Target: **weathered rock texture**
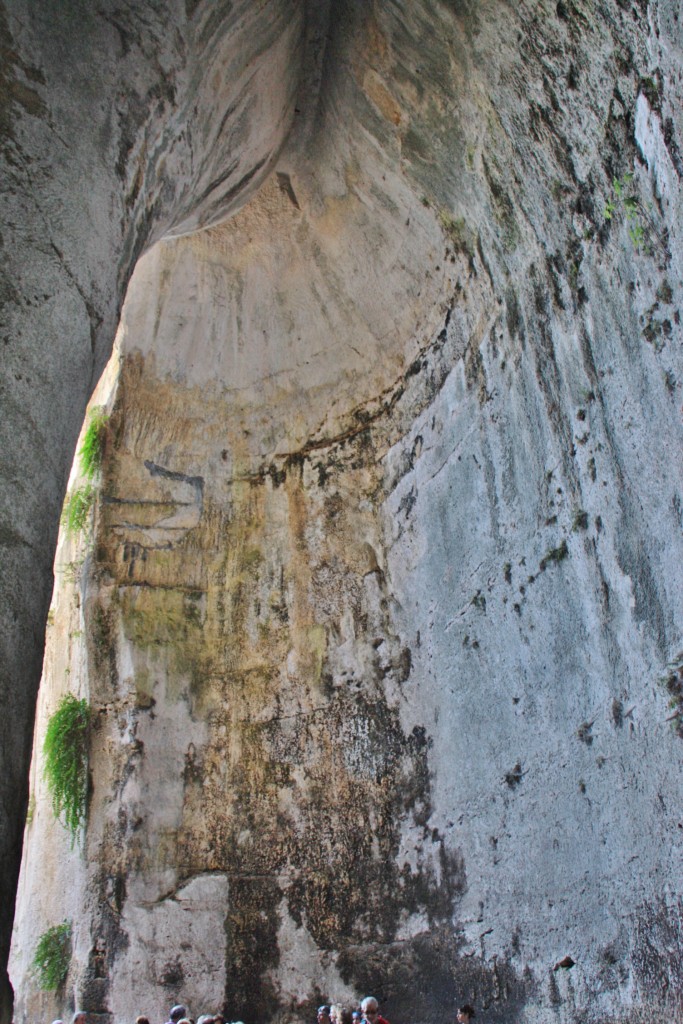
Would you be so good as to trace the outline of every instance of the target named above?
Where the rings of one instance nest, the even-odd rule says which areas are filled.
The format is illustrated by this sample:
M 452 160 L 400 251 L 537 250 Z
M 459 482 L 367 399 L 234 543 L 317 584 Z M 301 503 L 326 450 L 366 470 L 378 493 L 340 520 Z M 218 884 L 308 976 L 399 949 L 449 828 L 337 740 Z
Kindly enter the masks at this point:
M 126 4 L 109 0 L 97 5 L 79 0 L 15 1 L 0 4 L 1 248 L 2 344 L 0 446 L 0 474 L 2 481 L 0 602 L 2 617 L 0 776 L 4 780 L 0 826 L 0 1015 L 10 1018 L 11 994 L 5 973 L 20 857 L 36 690 L 40 675 L 59 513 L 85 405 L 109 355 L 127 282 L 140 253 L 165 233 L 203 225 L 233 210 L 265 179 L 288 132 L 301 77 L 306 30 L 302 0 L 273 0 L 255 5 L 246 0 Z
M 109 1020 L 145 1010 L 158 1017 L 177 997 L 248 1021 L 305 1019 L 323 997 L 348 999 L 375 989 L 391 1021 L 440 1021 L 458 999 L 474 999 L 487 1021 L 626 1021 L 635 1011 L 676 1020 L 683 976 L 681 741 L 671 727 L 662 673 L 681 651 L 681 188 L 681 26 L 676 6 L 665 2 L 349 3 L 332 7 L 322 66 L 313 45 L 302 72 L 310 103 L 266 186 L 230 222 L 189 237 L 161 242 L 140 261 L 129 289 L 93 549 L 84 566 L 79 609 L 66 592 L 55 607 L 55 633 L 72 632 L 68 685 L 51 653 L 44 698 L 48 710 L 64 686 L 87 693 L 93 706 L 92 796 L 83 850 L 70 858 L 41 801 L 38 764 L 12 966 L 20 1020 L 64 1008 L 70 998 Z M 66 917 L 74 920 L 74 952 L 68 985 L 53 1005 L 37 995 L 26 969 L 37 934 Z M 70 884 L 42 898 L 44 864 Z M 187 212 L 202 192 L 191 182 L 183 194 Z M 200 125 L 212 125 L 212 110 L 199 106 Z

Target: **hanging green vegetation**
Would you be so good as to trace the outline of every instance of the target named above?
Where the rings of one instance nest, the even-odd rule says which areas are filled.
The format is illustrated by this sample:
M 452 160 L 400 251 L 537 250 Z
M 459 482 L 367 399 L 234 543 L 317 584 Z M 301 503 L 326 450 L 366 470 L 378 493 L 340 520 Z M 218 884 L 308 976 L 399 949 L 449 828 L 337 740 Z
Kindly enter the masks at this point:
M 101 469 L 109 417 L 105 413 L 103 407 L 97 406 L 90 411 L 82 445 L 78 452 L 80 471 L 86 482 L 77 487 L 67 495 L 62 509 L 61 524 L 68 536 L 75 537 L 85 532 L 90 522 L 92 509 L 97 495 L 97 488 L 93 482 L 99 474 Z
M 56 990 L 65 982 L 68 971 L 71 957 L 71 922 L 65 920 L 62 924 L 54 926 L 46 930 L 39 938 L 33 958 L 33 966 L 37 974 L 38 983 L 43 990 Z
M 102 464 L 108 419 L 102 407 L 98 406 L 92 409 L 89 415 L 88 424 L 84 436 L 82 445 L 79 451 L 80 468 L 83 475 L 86 479 L 91 480 L 99 473 Z
M 84 484 L 67 495 L 62 511 L 61 524 L 68 536 L 76 536 L 84 532 L 88 523 L 95 496 L 95 488 L 90 484 Z
M 61 818 L 64 825 L 71 834 L 73 844 L 81 826 L 85 823 L 87 807 L 88 769 L 88 728 L 90 717 L 90 708 L 86 699 L 80 700 L 68 692 L 61 700 L 56 710 L 49 720 L 43 746 L 44 758 L 44 774 L 50 794 L 55 817 Z

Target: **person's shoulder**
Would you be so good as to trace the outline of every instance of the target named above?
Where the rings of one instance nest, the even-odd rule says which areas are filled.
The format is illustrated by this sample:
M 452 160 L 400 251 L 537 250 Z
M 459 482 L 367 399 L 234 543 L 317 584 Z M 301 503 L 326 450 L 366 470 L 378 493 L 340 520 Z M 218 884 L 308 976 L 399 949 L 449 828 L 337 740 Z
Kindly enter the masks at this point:
M 383 1017 L 384 1016 L 378 1015 L 377 1019 L 376 1024 L 389 1024 L 389 1022 Z

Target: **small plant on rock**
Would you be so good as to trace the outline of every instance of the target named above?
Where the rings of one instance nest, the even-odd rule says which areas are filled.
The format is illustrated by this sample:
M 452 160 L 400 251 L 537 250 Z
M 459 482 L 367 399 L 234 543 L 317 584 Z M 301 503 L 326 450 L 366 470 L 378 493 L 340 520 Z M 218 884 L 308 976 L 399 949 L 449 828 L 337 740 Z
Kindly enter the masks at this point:
M 68 536 L 74 537 L 84 532 L 88 524 L 95 497 L 95 488 L 90 484 L 85 484 L 68 494 L 62 510 L 61 523 Z
M 439 222 L 446 235 L 452 244 L 456 253 L 460 253 L 471 256 L 473 251 L 473 241 L 471 233 L 462 217 L 456 218 L 447 210 L 441 210 L 438 216 Z
M 541 572 L 545 571 L 548 566 L 553 563 L 559 563 L 568 557 L 569 552 L 566 540 L 565 538 L 559 546 L 553 549 L 549 549 L 539 563 L 539 568 Z
M 45 990 L 55 990 L 60 988 L 66 979 L 71 957 L 71 924 L 68 920 L 46 930 L 39 938 L 33 958 L 33 966 L 37 974 L 39 986 Z
M 90 708 L 86 699 L 80 700 L 69 693 L 63 697 L 48 723 L 43 748 L 45 758 L 44 774 L 52 801 L 53 811 L 57 819 L 61 818 L 66 829 L 70 832 L 73 843 L 86 818 L 88 779 L 88 729 L 90 718 Z
M 90 413 L 87 426 L 79 453 L 80 466 L 83 476 L 90 480 L 94 479 L 101 470 L 108 420 L 103 408 L 98 406 L 93 408 Z
M 108 419 L 102 407 L 95 407 L 90 412 L 81 447 L 78 451 L 80 470 L 86 482 L 77 487 L 67 495 L 62 511 L 61 524 L 68 536 L 73 537 L 80 535 L 85 531 L 90 521 L 91 512 L 97 495 L 97 490 L 94 483 L 101 470 L 108 423 Z
M 76 587 L 80 586 L 81 578 L 83 570 L 85 559 L 78 559 L 70 562 L 63 566 L 60 571 L 65 582 L 70 585 Z
M 622 214 L 628 224 L 628 234 L 636 252 L 642 251 L 649 255 L 653 255 L 657 252 L 666 259 L 670 255 L 665 241 L 657 230 L 650 215 L 638 198 L 630 189 L 634 176 L 631 172 L 620 178 L 614 177 L 612 184 L 612 196 L 607 202 L 604 209 L 604 217 L 606 221 L 612 221 Z
M 26 827 L 30 828 L 34 818 L 36 806 L 36 801 L 35 794 L 31 793 L 28 804 L 27 808 L 26 819 Z

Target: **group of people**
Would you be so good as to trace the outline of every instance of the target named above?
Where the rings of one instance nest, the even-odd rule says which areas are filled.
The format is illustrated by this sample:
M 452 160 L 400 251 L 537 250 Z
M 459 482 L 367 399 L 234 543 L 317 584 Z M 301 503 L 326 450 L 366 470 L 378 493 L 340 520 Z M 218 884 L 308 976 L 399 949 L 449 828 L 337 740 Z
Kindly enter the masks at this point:
M 390 1024 L 387 1020 L 379 1014 L 379 1008 L 378 1001 L 372 996 L 367 996 L 360 1002 L 360 1009 L 353 1009 L 341 1004 L 324 1004 L 317 1009 L 317 1024 Z
M 339 1004 L 325 1004 L 319 1007 L 317 1013 L 317 1024 L 390 1024 L 379 1012 L 379 1005 L 377 999 L 372 996 L 367 996 L 361 1001 L 360 1009 L 353 1010 L 346 1006 Z M 457 1024 L 471 1024 L 476 1015 L 472 1004 L 464 1004 L 457 1009 L 456 1016 Z
M 372 996 L 367 996 L 361 1001 L 359 1010 L 340 1004 L 322 1004 L 317 1011 L 317 1024 L 390 1024 L 379 1012 L 378 1000 Z M 223 1013 L 209 1014 L 202 1014 L 196 1021 L 188 1016 L 188 1012 L 185 1006 L 178 1004 L 171 1009 L 167 1024 L 226 1024 Z M 465 1004 L 457 1009 L 456 1018 L 457 1024 L 471 1024 L 475 1016 L 475 1009 L 469 1004 Z M 72 1018 L 72 1024 L 87 1024 L 87 1017 L 84 1011 L 77 1011 Z M 145 1016 L 138 1016 L 134 1024 L 150 1024 L 149 1018 Z M 62 1020 L 55 1020 L 52 1024 L 63 1024 Z
M 195 1024 L 195 1022 L 188 1014 L 186 1007 L 182 1005 L 176 1005 L 170 1010 L 169 1021 L 165 1024 Z M 225 1024 L 225 1019 L 222 1013 L 214 1014 L 202 1014 L 197 1019 L 196 1024 Z M 135 1024 L 150 1024 L 147 1017 L 141 1016 L 136 1019 Z

